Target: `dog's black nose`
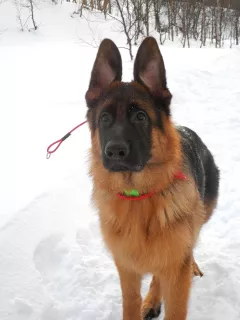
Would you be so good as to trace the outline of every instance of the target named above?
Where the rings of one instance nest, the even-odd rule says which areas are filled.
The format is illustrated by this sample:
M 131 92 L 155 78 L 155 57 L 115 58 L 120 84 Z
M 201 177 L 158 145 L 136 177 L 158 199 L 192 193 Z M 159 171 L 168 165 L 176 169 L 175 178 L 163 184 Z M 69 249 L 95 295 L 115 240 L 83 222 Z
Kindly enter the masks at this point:
M 108 142 L 105 148 L 105 154 L 108 159 L 113 160 L 123 160 L 129 155 L 130 149 L 129 151 L 129 146 L 126 142 L 122 141 L 116 141 L 112 140 Z

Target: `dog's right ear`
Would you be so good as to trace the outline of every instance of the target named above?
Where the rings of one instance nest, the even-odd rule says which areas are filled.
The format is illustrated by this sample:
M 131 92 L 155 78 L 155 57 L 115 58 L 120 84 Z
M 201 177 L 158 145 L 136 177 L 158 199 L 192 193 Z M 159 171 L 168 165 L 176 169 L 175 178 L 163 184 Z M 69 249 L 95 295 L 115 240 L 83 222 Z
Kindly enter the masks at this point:
M 104 39 L 101 43 L 99 48 L 95 62 L 92 70 L 90 82 L 88 90 L 85 97 L 89 108 L 99 96 L 104 89 L 114 81 L 121 81 L 122 75 L 122 61 L 120 53 L 117 47 L 112 40 L 108 39 Z

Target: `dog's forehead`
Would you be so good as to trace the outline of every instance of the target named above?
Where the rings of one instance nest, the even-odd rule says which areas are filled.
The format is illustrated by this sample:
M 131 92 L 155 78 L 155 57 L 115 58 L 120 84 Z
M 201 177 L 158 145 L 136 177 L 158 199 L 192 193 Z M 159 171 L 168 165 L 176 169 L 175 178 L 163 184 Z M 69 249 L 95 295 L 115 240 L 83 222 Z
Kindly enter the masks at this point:
M 147 90 L 142 86 L 135 82 L 119 82 L 117 83 L 113 83 L 110 87 L 107 95 L 108 99 L 112 99 L 117 102 L 125 103 L 132 102 L 135 100 L 141 100 L 145 101 L 149 99 L 149 94 Z
M 131 82 L 113 82 L 109 87 L 103 96 L 98 103 L 98 108 L 96 108 L 96 114 L 98 118 L 101 113 L 106 111 L 114 113 L 118 119 L 123 120 L 127 115 L 129 110 L 134 106 L 140 107 L 140 108 L 145 110 L 154 121 L 156 117 L 153 108 L 153 102 L 149 93 L 147 89 L 139 83 L 133 81 Z

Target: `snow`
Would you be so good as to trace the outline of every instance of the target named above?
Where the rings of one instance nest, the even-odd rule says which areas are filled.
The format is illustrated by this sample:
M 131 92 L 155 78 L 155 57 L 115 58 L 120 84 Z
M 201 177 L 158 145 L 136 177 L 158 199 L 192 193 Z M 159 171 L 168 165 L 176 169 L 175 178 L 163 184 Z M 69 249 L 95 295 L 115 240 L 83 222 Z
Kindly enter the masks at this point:
M 106 250 L 100 236 L 97 213 L 90 203 L 91 181 L 87 174 L 88 168 L 87 158 L 90 139 L 88 127 L 84 126 L 77 130 L 50 159 L 46 160 L 46 147 L 85 119 L 86 110 L 84 95 L 87 88 L 91 69 L 96 53 L 96 49 L 83 44 L 80 38 L 90 42 L 94 33 L 97 43 L 106 36 L 111 38 L 120 46 L 125 45 L 123 35 L 116 32 L 118 26 L 96 14 L 85 13 L 92 20 L 90 32 L 87 19 L 70 18 L 75 5 L 67 4 L 57 7 L 44 3 L 38 13 L 39 31 L 22 33 L 18 29 L 14 11 L 8 1 L 0 6 L 0 30 L 6 30 L 0 37 L 0 111 L 1 158 L 0 175 L 1 179 L 0 190 L 1 207 L 0 216 L 0 320 L 106 320 L 121 319 L 121 295 L 118 276 L 110 256 Z M 219 204 L 212 220 L 205 226 L 196 249 L 196 259 L 205 274 L 203 278 L 194 280 L 189 307 L 189 319 L 200 320 L 236 320 L 240 318 L 240 234 L 239 160 L 240 116 L 240 53 L 239 49 L 182 49 L 172 46 L 162 48 L 167 70 L 169 87 L 174 95 L 172 110 L 175 123 L 188 126 L 197 132 L 212 151 L 221 170 L 221 184 Z M 132 66 L 126 50 L 122 49 L 125 81 L 132 78 Z M 147 292 L 148 276 L 143 282 L 143 293 Z

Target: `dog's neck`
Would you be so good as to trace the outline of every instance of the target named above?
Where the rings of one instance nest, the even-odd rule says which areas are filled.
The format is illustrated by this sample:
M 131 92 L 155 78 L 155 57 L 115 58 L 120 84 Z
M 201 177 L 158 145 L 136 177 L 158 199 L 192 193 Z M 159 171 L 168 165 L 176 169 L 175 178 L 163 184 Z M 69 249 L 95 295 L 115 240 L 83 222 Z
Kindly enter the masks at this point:
M 123 190 L 125 191 L 121 193 L 117 193 L 117 195 L 120 199 L 132 201 L 137 201 L 149 198 L 158 193 L 158 191 L 150 192 L 151 193 L 146 192 L 141 194 L 135 189 L 131 189 L 133 190 Z M 182 180 L 186 181 L 187 179 L 186 175 L 182 172 L 180 171 L 174 174 L 174 179 Z
M 113 194 L 124 194 L 125 189 L 131 194 L 126 194 L 124 195 L 135 196 L 159 192 L 167 188 L 174 180 L 178 175 L 178 179 L 184 179 L 185 175 L 181 171 L 181 167 L 179 161 L 175 161 L 175 159 L 164 164 L 154 165 L 149 164 L 142 171 L 137 173 L 133 172 L 110 172 L 104 168 L 101 161 L 96 161 L 92 160 L 91 164 L 90 175 L 93 177 L 95 188 L 103 190 Z M 134 190 L 134 195 L 132 194 L 131 190 Z

